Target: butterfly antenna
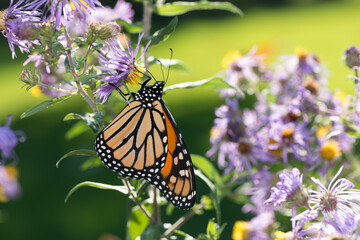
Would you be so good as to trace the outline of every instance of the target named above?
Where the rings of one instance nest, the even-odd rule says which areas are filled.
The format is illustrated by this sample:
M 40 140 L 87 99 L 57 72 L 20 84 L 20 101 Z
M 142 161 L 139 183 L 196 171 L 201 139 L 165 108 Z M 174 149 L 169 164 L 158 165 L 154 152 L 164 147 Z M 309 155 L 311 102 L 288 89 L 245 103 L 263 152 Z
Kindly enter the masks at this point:
M 159 63 L 161 68 L 161 72 L 162 74 L 163 80 L 165 80 L 164 71 L 163 70 L 163 66 L 162 62 L 158 59 L 157 60 Z
M 169 63 L 168 71 L 167 76 L 165 81 L 165 85 L 167 83 L 169 76 L 171 64 L 172 59 L 173 55 L 173 51 L 171 47 L 170 49 L 171 53 Z
M 129 101 L 126 97 L 126 95 L 130 95 L 129 94 L 125 94 L 125 93 L 121 91 L 120 87 L 117 86 L 112 83 L 107 83 L 110 85 L 115 88 L 118 92 L 124 99 L 125 100 L 128 102 Z

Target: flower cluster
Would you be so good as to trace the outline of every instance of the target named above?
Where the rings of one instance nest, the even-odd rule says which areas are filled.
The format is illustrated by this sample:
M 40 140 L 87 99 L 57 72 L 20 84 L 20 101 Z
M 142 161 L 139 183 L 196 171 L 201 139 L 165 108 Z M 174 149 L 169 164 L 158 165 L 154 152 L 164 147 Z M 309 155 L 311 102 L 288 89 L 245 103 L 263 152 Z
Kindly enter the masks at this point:
M 4 126 L 0 126 L 0 150 L 1 154 L 0 163 L 0 202 L 6 202 L 19 196 L 20 192 L 20 187 L 18 181 L 18 172 L 15 166 L 17 163 L 17 157 L 14 150 L 18 143 L 25 140 L 25 134 L 21 131 L 15 131 L 10 128 L 12 117 L 9 115 L 6 122 Z
M 352 96 L 339 91 L 331 92 L 327 87 L 327 72 L 317 56 L 300 47 L 295 50 L 295 54 L 282 56 L 274 66 L 267 66 L 264 60 L 266 56 L 257 52 L 255 47 L 243 56 L 238 51 L 226 54 L 222 64 L 227 67 L 226 81 L 235 88 L 222 90 L 220 94 L 226 103 L 215 110 L 216 118 L 210 134 L 211 149 L 206 154 L 212 158 L 216 158 L 219 167 L 224 169 L 224 173 L 237 173 L 251 181 L 252 185 L 246 192 L 251 203 L 246 203 L 242 211 L 255 213 L 255 219 L 265 213 L 269 214 L 274 211 L 282 211 L 287 207 L 291 207 L 293 214 L 292 219 L 293 227 L 290 239 L 302 239 L 308 237 L 323 237 L 332 234 L 341 234 L 348 236 L 355 234 L 357 220 L 359 196 L 352 183 L 345 179 L 333 180 L 327 189 L 315 176 L 323 177 L 328 176 L 340 165 L 353 166 L 355 138 L 359 132 L 358 91 Z M 354 82 L 358 85 L 359 50 L 354 46 L 346 50 L 344 54 L 345 64 L 354 70 Z M 313 175 L 312 181 L 321 189 L 317 191 L 305 187 L 303 178 L 309 174 Z M 285 169 L 279 175 L 280 181 L 275 185 L 271 179 L 275 179 L 279 168 Z M 265 184 L 259 184 L 259 178 L 268 179 Z M 301 165 L 301 169 L 295 168 L 287 171 L 288 166 L 297 167 Z M 296 212 L 303 208 L 308 209 L 300 214 Z M 349 227 L 340 229 L 344 224 Z M 269 235 L 263 239 L 271 239 Z M 316 231 L 321 235 L 314 235 Z
M 133 49 L 127 36 L 121 33 L 122 27 L 115 21 L 120 19 L 125 22 L 133 21 L 134 12 L 131 5 L 123 0 L 118 0 L 114 8 L 104 6 L 97 0 L 58 0 L 54 1 L 44 0 L 29 1 L 21 0 L 15 3 L 11 2 L 9 7 L 0 13 L 0 27 L 4 35 L 8 40 L 12 54 L 16 56 L 14 45 L 18 46 L 20 50 L 29 53 L 28 58 L 23 65 L 33 63 L 38 71 L 24 70 L 20 80 L 27 84 L 27 89 L 35 96 L 47 95 L 54 98 L 76 93 L 79 87 L 69 79 L 69 72 L 72 71 L 72 77 L 80 78 L 87 74 L 99 76 L 101 81 L 108 84 L 101 86 L 95 80 L 86 82 L 92 89 L 94 95 L 104 104 L 111 92 L 118 88 L 125 92 L 130 92 L 125 84 L 138 84 L 146 70 L 138 63 L 150 42 L 142 49 L 142 53 L 137 56 L 140 49 L 140 44 L 143 35 L 139 35 L 137 47 Z M 65 48 L 75 47 L 74 36 L 82 48 L 71 52 L 73 58 L 71 64 Z M 76 54 L 89 56 L 89 59 L 76 58 Z M 89 54 L 95 51 L 99 56 Z M 91 61 L 92 67 L 88 66 Z

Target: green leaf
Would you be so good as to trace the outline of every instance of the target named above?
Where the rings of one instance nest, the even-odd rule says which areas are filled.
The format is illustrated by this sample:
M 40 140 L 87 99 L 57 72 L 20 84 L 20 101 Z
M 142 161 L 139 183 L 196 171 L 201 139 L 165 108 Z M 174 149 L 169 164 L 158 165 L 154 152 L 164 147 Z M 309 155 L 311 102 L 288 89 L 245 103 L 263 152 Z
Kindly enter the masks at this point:
M 208 178 L 213 181 L 218 189 L 220 189 L 224 187 L 224 183 L 223 183 L 221 175 L 219 174 L 217 170 L 211 162 L 206 158 L 202 156 L 194 154 L 191 154 L 191 156 L 193 163 L 197 169 L 200 169 L 207 177 Z
M 210 219 L 207 226 L 207 235 L 208 239 L 213 240 L 221 239 L 220 238 L 220 236 L 226 225 L 226 224 L 220 227 L 215 221 L 214 219 Z
M 66 54 L 65 62 L 64 60 L 65 70 L 68 74 L 69 73 L 71 72 L 71 68 L 68 56 Z
M 87 170 L 91 168 L 100 167 L 98 166 L 103 166 L 103 164 L 101 160 L 97 157 L 96 158 L 92 158 L 88 159 L 81 165 L 80 169 L 83 171 Z
M 151 45 L 155 45 L 162 41 L 163 41 L 167 40 L 170 35 L 175 29 L 177 25 L 178 21 L 178 17 L 174 17 L 167 26 L 157 31 L 151 36 L 144 38 L 146 41 L 150 41 L 151 39 Z
M 65 139 L 68 140 L 74 139 L 74 138 L 79 136 L 90 129 L 89 128 L 84 122 L 76 122 L 65 134 Z
M 129 192 L 128 188 L 125 186 L 121 186 L 111 185 L 100 183 L 88 181 L 86 181 L 76 185 L 76 186 L 71 189 L 65 199 L 65 202 L 68 202 L 67 201 L 72 194 L 78 189 L 81 187 L 82 187 L 86 186 L 100 189 L 111 190 L 115 190 L 124 194 L 128 194 Z
M 58 55 L 65 51 L 65 49 L 63 45 L 59 42 L 56 42 L 51 45 L 51 47 L 53 52 L 56 56 L 60 56 Z
M 87 74 L 85 75 L 84 75 L 77 79 L 77 81 L 82 83 L 85 84 L 89 84 L 90 82 L 88 81 L 99 76 L 98 74 Z
M 95 133 L 101 130 L 100 122 L 102 121 L 102 114 L 98 112 L 96 113 L 86 113 L 84 114 L 70 113 L 65 116 L 63 120 L 66 121 L 70 120 L 74 120 L 78 119 L 83 120 L 86 124 L 88 126 L 92 129 Z
M 199 87 L 203 87 L 218 90 L 224 89 L 228 89 L 230 88 L 242 93 L 240 89 L 236 87 L 231 85 L 227 82 L 221 77 L 214 76 L 212 77 L 207 79 L 191 82 L 186 82 L 172 85 L 164 88 L 164 92 L 166 91 L 178 89 L 185 89 Z
M 119 19 L 117 20 L 116 20 L 118 24 L 124 27 L 127 31 L 128 32 L 133 34 L 138 33 L 143 31 L 143 27 L 138 23 L 134 23 L 124 20 Z
M 155 7 L 154 12 L 162 16 L 174 16 L 184 14 L 190 11 L 199 10 L 222 10 L 229 11 L 235 14 L 242 16 L 243 14 L 241 10 L 231 3 L 227 2 L 210 2 L 206 1 L 192 2 L 185 2 L 180 1 L 176 2 L 168 3 Z
M 49 100 L 47 100 L 31 108 L 25 112 L 19 117 L 22 119 L 28 117 L 41 111 L 55 104 L 57 104 L 64 101 L 68 99 L 74 95 L 76 94 L 71 94 L 57 98 Z
M 165 231 L 165 227 L 162 225 L 148 225 L 138 238 L 136 238 L 136 240 L 140 240 L 159 239 L 159 238 L 163 233 Z
M 146 216 L 139 208 L 138 206 L 134 206 L 132 209 L 130 217 L 128 221 L 127 227 L 128 227 L 129 234 L 131 238 L 131 239 L 135 239 L 141 235 L 145 228 L 149 225 L 150 221 Z M 146 205 L 145 208 L 150 212 L 152 212 L 152 205 Z
M 170 66 L 172 70 L 174 70 L 186 72 L 191 72 L 191 69 L 187 66 L 180 60 L 176 59 L 168 59 L 156 58 L 151 56 L 148 58 L 149 64 L 149 65 L 158 64 L 160 64 L 160 62 L 163 66 L 169 68 Z
M 104 47 L 104 44 L 95 44 L 97 45 L 93 45 L 93 49 L 96 51 L 99 50 Z
M 56 164 L 57 169 L 58 168 L 61 161 L 70 156 L 97 156 L 97 152 L 96 154 L 95 150 L 83 149 L 78 149 L 80 150 L 75 150 L 71 151 L 68 153 L 64 155 L 60 158 Z

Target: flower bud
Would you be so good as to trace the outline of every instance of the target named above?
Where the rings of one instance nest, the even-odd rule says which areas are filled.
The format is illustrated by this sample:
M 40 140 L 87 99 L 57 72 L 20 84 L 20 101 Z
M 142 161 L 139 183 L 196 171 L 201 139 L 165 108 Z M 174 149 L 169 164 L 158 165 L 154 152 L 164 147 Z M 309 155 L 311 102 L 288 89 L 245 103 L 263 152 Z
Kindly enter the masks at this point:
M 98 37 L 102 40 L 106 40 L 117 36 L 120 32 L 120 26 L 115 22 L 108 22 L 110 23 L 105 23 L 101 24 L 100 29 L 99 27 Z
M 90 24 L 88 29 L 87 36 L 86 36 L 89 43 L 91 43 L 95 42 L 98 36 L 100 27 L 100 23 L 96 22 L 94 22 Z
M 21 81 L 28 85 L 27 91 L 28 90 L 32 87 L 36 86 L 41 80 L 41 77 L 39 73 L 33 72 L 33 71 L 29 69 L 26 69 L 22 71 L 20 77 L 21 75 L 20 79 Z
M 360 57 L 359 50 L 356 46 L 352 46 L 347 49 L 346 48 L 345 55 L 345 59 L 346 65 L 350 68 L 352 68 L 356 66 L 360 66 Z
M 54 37 L 53 36 L 55 33 L 55 27 L 54 23 L 48 22 L 47 22 L 43 24 L 42 25 L 40 29 L 40 35 L 48 38 Z

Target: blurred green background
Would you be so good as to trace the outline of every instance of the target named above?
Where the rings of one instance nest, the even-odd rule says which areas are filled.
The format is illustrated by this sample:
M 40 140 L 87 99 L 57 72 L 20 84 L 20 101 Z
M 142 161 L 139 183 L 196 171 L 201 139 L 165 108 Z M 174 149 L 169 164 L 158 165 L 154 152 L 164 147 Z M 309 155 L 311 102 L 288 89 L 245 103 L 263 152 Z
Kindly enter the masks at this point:
M 20 199 L 0 205 L 1 214 L 0 239 L 9 240 L 32 239 L 65 239 L 70 240 L 88 239 L 98 239 L 102 234 L 110 233 L 124 238 L 126 226 L 124 219 L 127 197 L 117 192 L 87 188 L 82 188 L 71 197 L 68 203 L 64 204 L 64 199 L 69 190 L 78 183 L 87 180 L 115 184 L 120 183 L 115 174 L 103 167 L 82 172 L 80 166 L 84 159 L 75 157 L 66 159 L 57 170 L 55 164 L 62 155 L 74 149 L 88 148 L 92 149 L 94 136 L 90 131 L 84 135 L 69 141 L 65 140 L 64 133 L 72 126 L 73 122 L 63 122 L 62 118 L 69 112 L 87 112 L 91 109 L 78 97 L 23 120 L 19 119 L 20 114 L 45 99 L 34 98 L 26 91 L 19 79 L 25 57 L 19 53 L 17 59 L 12 60 L 6 40 L 3 36 L 0 41 L 1 52 L 0 59 L 0 124 L 3 125 L 8 114 L 14 115 L 12 129 L 23 130 L 27 136 L 26 142 L 19 144 L 16 150 L 19 157 L 20 180 L 22 195 Z M 221 69 L 221 60 L 225 52 L 238 49 L 245 54 L 254 44 L 269 50 L 269 62 L 286 53 L 294 53 L 295 47 L 301 46 L 319 55 L 321 62 L 330 70 L 329 85 L 331 89 L 339 88 L 349 93 L 353 93 L 353 85 L 346 75 L 351 74 L 342 61 L 342 54 L 348 46 L 360 43 L 360 19 L 358 14 L 360 7 L 360 1 L 309 1 L 274 0 L 242 1 L 231 1 L 244 11 L 245 15 L 241 17 L 220 11 L 194 12 L 181 16 L 176 31 L 166 42 L 151 49 L 151 54 L 158 57 L 167 58 L 170 54 L 169 48 L 174 49 L 174 58 L 182 60 L 192 69 L 191 73 L 171 72 L 168 86 L 180 82 L 200 80 L 212 76 Z M 222 103 L 217 93 L 209 90 L 192 89 L 174 91 L 163 97 L 175 117 L 191 153 L 204 155 L 209 147 L 209 133 L 214 117 L 214 108 Z M 222 239 L 230 239 L 233 222 L 244 218 L 239 207 L 226 200 L 222 204 L 222 222 L 228 222 Z M 215 216 L 212 211 L 200 216 L 196 216 L 188 223 L 181 228 L 194 236 L 205 231 L 208 218 Z M 176 209 L 171 217 L 162 213 L 164 222 L 173 222 L 186 212 Z M 165 26 L 171 18 L 154 17 L 155 27 Z M 199 189 L 199 198 L 208 191 L 198 179 Z M 136 2 L 136 18 L 141 19 L 141 6 Z M 114 5 L 114 1 L 100 1 L 105 5 Z M 1 8 L 6 8 L 8 4 L 3 2 Z M 159 75 L 158 69 L 153 69 L 153 73 Z

